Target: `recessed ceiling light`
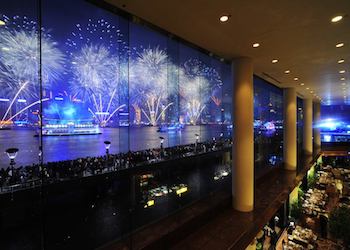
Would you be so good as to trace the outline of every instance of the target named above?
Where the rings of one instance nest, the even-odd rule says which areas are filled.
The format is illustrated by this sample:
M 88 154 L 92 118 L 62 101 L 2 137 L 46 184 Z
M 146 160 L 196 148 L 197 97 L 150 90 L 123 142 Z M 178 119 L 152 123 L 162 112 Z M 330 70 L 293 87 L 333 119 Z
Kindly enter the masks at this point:
M 294 80 L 297 81 L 300 79 L 297 77 L 295 77 Z
M 315 92 L 311 90 L 310 92 L 311 94 Z
M 300 86 L 304 86 L 305 84 L 304 83 L 300 83 Z
M 338 43 L 337 45 L 336 43 L 336 48 L 339 48 L 344 46 L 344 43 Z
M 0 20 L 0 26 L 2 26 L 6 24 L 3 20 Z
M 347 78 L 343 77 L 339 80 L 344 81 L 345 81 L 345 79 Z
M 343 59 L 342 59 L 338 60 L 338 62 L 339 64 L 344 63 L 345 60 Z
M 273 58 L 272 63 L 277 63 L 278 61 L 278 59 L 274 59 Z
M 260 44 L 259 43 L 255 43 L 252 45 L 254 49 L 255 48 L 256 48 L 260 46 Z
M 306 90 L 309 90 L 309 87 L 306 87 Z
M 343 18 L 343 16 L 339 15 L 340 16 L 336 16 L 331 19 L 331 22 L 335 23 L 341 21 Z
M 230 15 L 225 14 L 223 15 L 218 19 L 222 22 L 227 22 L 229 20 L 230 16 Z
M 340 70 L 339 73 L 341 73 L 341 74 L 345 73 L 345 70 Z
M 345 86 L 346 84 L 344 81 L 341 85 Z
M 290 70 L 285 70 L 284 72 L 285 74 L 289 74 L 290 72 Z

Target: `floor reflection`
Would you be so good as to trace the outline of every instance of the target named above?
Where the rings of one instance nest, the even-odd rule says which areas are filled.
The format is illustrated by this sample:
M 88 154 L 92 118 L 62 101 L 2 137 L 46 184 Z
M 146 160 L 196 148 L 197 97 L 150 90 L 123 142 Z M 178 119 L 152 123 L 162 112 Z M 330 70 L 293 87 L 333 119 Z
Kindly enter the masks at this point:
M 0 243 L 1 249 L 40 249 L 42 235 L 46 249 L 92 249 L 114 239 L 123 237 L 136 229 L 148 224 L 184 207 L 216 190 L 223 188 L 230 189 L 230 180 L 229 165 L 223 164 L 223 152 L 213 152 L 209 155 L 204 155 L 166 163 L 166 165 L 138 171 L 134 173 L 122 172 L 114 173 L 49 185 L 40 189 L 21 191 L 0 196 L 1 201 L 1 236 Z

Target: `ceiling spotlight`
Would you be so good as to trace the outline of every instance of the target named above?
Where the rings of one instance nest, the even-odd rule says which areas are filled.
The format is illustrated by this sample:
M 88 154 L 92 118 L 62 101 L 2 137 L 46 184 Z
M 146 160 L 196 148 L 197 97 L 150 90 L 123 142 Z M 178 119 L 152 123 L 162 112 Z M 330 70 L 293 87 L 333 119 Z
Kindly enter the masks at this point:
M 223 15 L 218 19 L 222 22 L 227 22 L 229 20 L 230 16 L 230 15 L 225 14 Z
M 344 63 L 345 60 L 343 59 L 342 59 L 338 60 L 338 62 L 339 64 Z
M 260 44 L 259 43 L 255 43 L 252 45 L 254 49 L 255 48 L 256 48 L 260 46 Z
M 339 73 L 341 73 L 341 74 L 345 73 L 345 70 L 340 70 Z
M 335 23 L 341 21 L 343 18 L 343 16 L 339 15 L 340 16 L 336 16 L 331 19 L 331 22 Z
M 345 81 L 345 79 L 347 78 L 343 77 L 339 80 L 344 81 Z
M 306 87 L 306 90 L 309 90 L 309 87 Z
M 304 86 L 305 84 L 304 83 L 300 83 L 300 86 Z
M 2 26 L 6 24 L 3 20 L 0 20 L 0 26 Z
M 277 59 L 273 59 L 272 62 L 273 63 L 277 63 L 279 61 Z
M 285 74 L 289 74 L 290 72 L 290 70 L 285 70 L 284 72 Z
M 336 43 L 336 48 L 340 48 L 344 46 L 344 43 L 338 43 L 337 45 Z
M 297 77 L 295 77 L 294 80 L 297 81 L 300 79 Z

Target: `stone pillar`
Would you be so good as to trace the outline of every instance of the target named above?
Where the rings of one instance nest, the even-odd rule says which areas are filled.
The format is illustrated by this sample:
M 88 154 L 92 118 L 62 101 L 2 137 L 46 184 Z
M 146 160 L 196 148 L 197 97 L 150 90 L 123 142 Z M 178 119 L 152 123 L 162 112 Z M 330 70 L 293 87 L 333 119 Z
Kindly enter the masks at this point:
M 283 143 L 284 143 L 283 147 L 284 165 L 285 169 L 292 170 L 296 170 L 297 166 L 297 117 L 296 119 L 297 111 L 297 105 L 296 88 L 285 88 L 284 91 L 284 133 L 283 131 L 284 138 Z
M 314 147 L 314 151 L 316 154 L 320 152 L 321 148 L 321 138 L 320 129 L 318 126 L 320 121 L 321 115 L 321 107 L 320 102 L 317 101 L 313 103 L 313 121 L 314 119 L 313 128 Z
M 252 59 L 243 57 L 234 60 L 232 65 L 233 69 L 233 75 L 234 79 L 233 86 L 233 118 L 234 122 L 233 133 L 233 139 L 232 184 L 233 206 L 235 209 L 243 212 L 251 212 L 254 208 L 254 129 L 253 124 L 254 120 L 253 99 L 253 66 Z
M 304 112 L 304 116 L 303 135 L 303 148 L 304 154 L 308 155 L 312 155 L 313 149 L 312 123 L 312 119 L 313 107 L 312 99 L 304 99 L 303 102 Z

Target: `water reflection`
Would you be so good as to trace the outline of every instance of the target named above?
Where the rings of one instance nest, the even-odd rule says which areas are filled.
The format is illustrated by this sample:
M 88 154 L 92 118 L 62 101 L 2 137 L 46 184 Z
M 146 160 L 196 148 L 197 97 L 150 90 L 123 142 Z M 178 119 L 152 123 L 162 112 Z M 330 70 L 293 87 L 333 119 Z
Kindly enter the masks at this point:
M 127 152 L 128 150 L 135 151 L 159 147 L 160 143 L 159 136 L 164 137 L 164 147 L 169 147 L 186 144 L 195 143 L 197 133 L 199 136 L 199 141 L 205 141 L 218 136 L 225 131 L 225 136 L 229 136 L 228 132 L 225 127 L 218 125 L 202 125 L 200 126 L 188 126 L 179 131 L 163 132 L 158 132 L 158 127 L 102 128 L 102 135 L 96 135 L 60 136 L 49 136 L 43 138 L 43 156 L 44 162 L 51 162 L 75 159 L 83 157 L 98 156 L 105 154 L 105 148 L 104 141 L 111 141 L 110 153 L 113 154 L 121 152 Z M 34 136 L 36 131 L 24 129 L 15 129 L 11 130 L 0 130 L 0 152 L 5 152 L 6 148 L 14 147 L 20 149 L 16 160 L 18 166 L 23 166 L 39 163 L 39 138 Z M 7 167 L 9 162 L 5 154 L 0 154 L 0 168 Z

